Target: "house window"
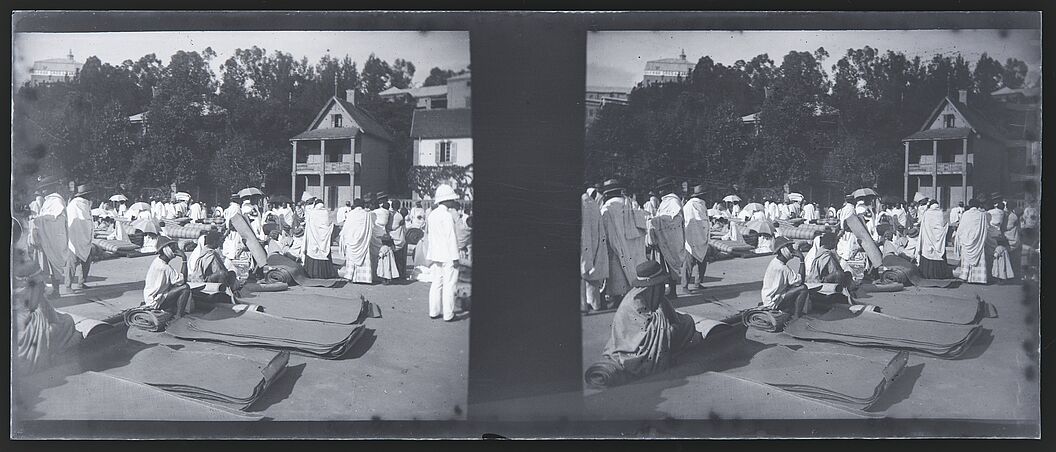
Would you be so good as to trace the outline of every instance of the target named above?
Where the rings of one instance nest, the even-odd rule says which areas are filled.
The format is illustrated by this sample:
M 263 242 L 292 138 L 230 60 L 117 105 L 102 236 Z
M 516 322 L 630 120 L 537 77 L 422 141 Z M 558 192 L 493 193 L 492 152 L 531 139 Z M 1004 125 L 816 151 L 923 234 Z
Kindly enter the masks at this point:
M 335 128 L 339 128 L 343 127 L 342 115 L 338 114 L 334 114 L 332 117 L 332 127 Z
M 953 114 L 948 114 L 944 115 L 944 127 L 947 128 L 954 128 L 955 126 L 955 115 Z
M 436 162 L 440 165 L 454 164 L 454 157 L 456 147 L 454 142 L 447 140 L 436 143 Z
M 441 99 L 433 99 L 431 102 L 431 108 L 436 109 L 446 109 L 447 107 L 447 100 L 448 99 L 445 98 Z

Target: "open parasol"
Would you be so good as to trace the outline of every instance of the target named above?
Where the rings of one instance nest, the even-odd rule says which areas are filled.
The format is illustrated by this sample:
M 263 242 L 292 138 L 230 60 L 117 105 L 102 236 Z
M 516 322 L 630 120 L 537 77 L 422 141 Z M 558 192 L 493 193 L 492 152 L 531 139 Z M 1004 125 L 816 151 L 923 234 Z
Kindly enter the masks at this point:
M 794 193 L 789 193 L 787 196 L 788 199 L 795 202 L 799 202 L 803 201 L 804 197 L 803 195 L 799 193 L 793 192 Z
M 191 196 L 189 193 L 183 192 L 178 192 L 174 195 L 174 199 L 178 201 L 186 201 L 190 200 Z
M 722 199 L 725 202 L 739 202 L 742 200 L 736 195 L 728 195 Z
M 126 196 L 121 194 L 115 194 L 109 198 L 110 201 L 115 202 L 124 202 L 128 200 Z
M 129 210 L 150 210 L 151 206 L 148 204 L 144 202 L 139 202 L 132 204 L 129 208 Z
M 237 193 L 240 198 L 244 197 L 259 196 L 263 196 L 263 192 L 258 189 L 254 187 L 250 187 L 242 189 Z
M 149 218 L 140 218 L 136 220 L 132 223 L 132 227 L 145 233 L 150 233 L 159 234 L 159 230 L 156 223 L 153 219 L 148 217 Z
M 856 198 L 873 196 L 875 197 L 879 196 L 877 192 L 870 188 L 860 188 L 851 193 L 851 197 Z
M 765 234 L 774 235 L 775 231 L 773 225 L 767 221 L 761 220 L 754 220 L 750 221 L 745 225 L 747 229 L 755 231 L 760 234 Z
M 748 211 L 764 211 L 764 207 L 761 204 L 757 203 L 749 203 L 741 210 Z

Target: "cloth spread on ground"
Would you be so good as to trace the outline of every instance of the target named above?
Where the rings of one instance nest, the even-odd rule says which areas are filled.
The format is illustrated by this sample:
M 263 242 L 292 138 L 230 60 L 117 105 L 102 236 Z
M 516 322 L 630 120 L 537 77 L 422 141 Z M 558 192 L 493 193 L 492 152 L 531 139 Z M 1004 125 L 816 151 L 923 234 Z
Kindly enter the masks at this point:
M 358 300 L 318 295 L 301 292 L 297 293 L 285 292 L 279 293 L 271 292 L 269 293 L 260 293 L 243 301 L 247 303 L 263 307 L 266 314 L 291 319 L 329 323 L 350 325 L 359 322 L 370 309 L 370 302 L 364 299 Z
M 752 356 L 750 365 L 729 370 L 725 374 L 773 386 L 801 396 L 858 410 L 866 410 L 878 401 L 883 393 L 902 372 L 908 361 L 908 353 L 904 351 L 896 353 L 888 362 L 875 361 L 851 354 L 804 351 L 796 351 L 784 346 L 775 346 L 763 350 Z
M 155 346 L 136 353 L 127 365 L 107 370 L 107 374 L 152 386 L 180 396 L 241 410 L 245 410 L 261 397 L 266 390 L 284 371 L 289 359 L 289 351 L 276 352 L 268 362 L 255 361 L 239 355 L 210 352 L 175 350 L 165 346 Z
M 249 293 L 260 292 L 280 292 L 289 290 L 289 285 L 284 282 L 270 282 L 266 283 L 254 282 L 247 282 L 241 287 L 240 291 Z
M 769 332 L 778 332 L 782 330 L 791 317 L 790 313 L 772 309 L 762 308 L 750 309 L 744 312 L 742 318 L 742 323 L 746 326 Z
M 674 309 L 664 295 L 664 284 L 645 287 L 636 287 L 626 294 L 613 319 L 612 331 L 601 361 L 591 366 L 586 372 L 585 379 L 588 384 L 601 387 L 618 385 L 663 369 L 669 365 L 671 356 L 687 346 L 696 332 L 693 318 Z
M 127 310 L 124 314 L 124 323 L 129 326 L 152 332 L 159 332 L 164 330 L 166 326 L 173 318 L 173 314 L 162 310 L 153 309 L 140 307 Z
M 838 342 L 854 346 L 869 347 L 908 351 L 948 359 L 956 358 L 964 352 L 979 333 L 981 328 L 977 325 L 960 325 L 934 322 L 926 323 L 914 320 L 909 320 L 871 311 L 852 313 L 848 306 L 835 305 L 829 312 L 819 316 L 803 316 L 786 324 L 784 334 L 800 339 Z
M 299 285 L 313 287 L 333 287 L 341 280 L 337 279 L 321 279 L 309 278 L 302 265 L 283 255 L 273 255 L 268 256 L 264 269 L 264 282 L 269 284 L 279 282 L 285 283 L 289 286 Z
M 926 279 L 922 277 L 920 271 L 917 266 L 902 257 L 893 255 L 888 255 L 883 258 L 880 268 L 880 281 L 883 283 L 889 283 L 896 282 L 908 286 L 944 288 L 948 287 L 957 281 L 953 279 Z
M 170 323 L 165 333 L 183 339 L 221 342 L 237 346 L 260 347 L 282 349 L 301 354 L 329 359 L 335 359 L 343 356 L 361 336 L 363 329 L 363 324 L 347 325 L 290 319 L 250 310 L 239 312 L 229 305 L 219 305 L 207 314 L 194 313 Z
M 882 313 L 892 317 L 914 320 L 957 324 L 964 325 L 979 323 L 982 318 L 994 318 L 998 315 L 996 309 L 992 304 L 981 299 L 977 299 L 974 303 L 966 299 L 933 295 L 914 291 L 893 293 L 878 293 L 870 295 L 868 302 L 879 307 Z

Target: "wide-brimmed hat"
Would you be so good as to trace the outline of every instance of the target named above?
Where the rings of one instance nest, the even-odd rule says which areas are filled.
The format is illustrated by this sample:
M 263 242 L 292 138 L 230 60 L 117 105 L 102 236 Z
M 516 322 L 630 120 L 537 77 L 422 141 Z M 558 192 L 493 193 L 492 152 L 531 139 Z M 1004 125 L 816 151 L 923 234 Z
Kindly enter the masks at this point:
M 647 287 L 665 283 L 667 280 L 667 275 L 663 266 L 655 261 L 649 260 L 640 264 L 636 268 L 637 279 L 631 283 L 633 287 Z
M 157 239 L 156 249 L 159 254 L 164 247 L 168 245 L 177 243 L 175 240 L 167 236 L 159 235 Z
M 783 236 L 775 238 L 773 242 L 773 249 L 776 253 L 780 248 L 787 246 L 791 246 L 795 243 L 788 238 Z
M 702 185 L 697 185 L 692 188 L 691 197 L 702 198 L 704 197 L 704 186 Z
M 51 176 L 46 176 L 39 179 L 37 183 L 37 189 L 43 193 L 44 189 L 49 188 L 53 186 L 61 184 L 61 181 L 57 177 Z
M 615 179 L 607 179 L 602 185 L 601 190 L 603 194 L 607 194 L 614 191 L 621 190 L 625 188 L 619 180 Z
M 669 176 L 659 178 L 656 182 L 656 190 L 659 192 L 663 191 L 662 189 L 669 187 L 673 187 L 677 184 L 674 178 Z
M 459 197 L 456 193 L 452 187 L 446 184 L 439 184 L 435 192 L 434 198 L 434 202 L 438 204 L 447 201 L 454 201 L 459 199 Z
M 89 184 L 83 184 L 77 186 L 74 196 L 82 196 L 94 193 L 94 188 Z
M 387 193 L 383 192 L 377 192 L 373 198 L 377 201 L 387 200 L 389 198 L 388 197 Z

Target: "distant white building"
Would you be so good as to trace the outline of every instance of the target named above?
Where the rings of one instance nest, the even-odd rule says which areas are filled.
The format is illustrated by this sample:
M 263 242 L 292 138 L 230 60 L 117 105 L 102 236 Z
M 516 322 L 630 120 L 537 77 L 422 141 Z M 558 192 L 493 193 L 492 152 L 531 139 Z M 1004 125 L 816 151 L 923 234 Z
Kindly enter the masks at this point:
M 32 69 L 30 73 L 30 83 L 34 85 L 51 83 L 69 81 L 76 77 L 83 66 L 83 63 L 76 61 L 71 51 L 66 58 L 50 59 L 35 61 Z
M 413 139 L 413 166 L 418 167 L 431 167 L 454 166 L 469 167 L 473 164 L 472 123 L 471 108 L 416 110 L 413 116 L 410 134 Z M 467 176 L 472 177 L 472 169 Z
M 417 109 L 421 110 L 434 109 L 450 109 L 471 108 L 471 74 L 467 73 L 453 76 L 447 80 L 446 85 L 412 88 L 400 88 L 392 87 L 379 93 L 380 98 L 392 101 L 403 98 L 413 100 Z

